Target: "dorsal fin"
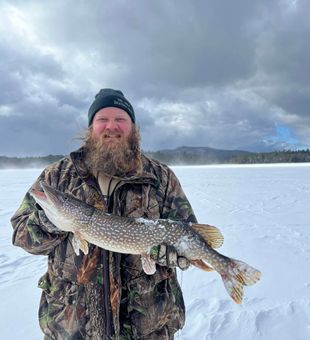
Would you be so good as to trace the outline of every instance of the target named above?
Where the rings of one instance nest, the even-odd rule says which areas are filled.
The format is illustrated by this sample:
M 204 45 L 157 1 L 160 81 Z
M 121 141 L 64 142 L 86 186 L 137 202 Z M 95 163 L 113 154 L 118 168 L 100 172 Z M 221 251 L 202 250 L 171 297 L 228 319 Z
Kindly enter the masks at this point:
M 221 247 L 223 243 L 224 239 L 222 234 L 218 228 L 210 225 L 204 224 L 191 224 L 191 226 L 198 234 L 202 236 L 209 246 L 215 249 Z

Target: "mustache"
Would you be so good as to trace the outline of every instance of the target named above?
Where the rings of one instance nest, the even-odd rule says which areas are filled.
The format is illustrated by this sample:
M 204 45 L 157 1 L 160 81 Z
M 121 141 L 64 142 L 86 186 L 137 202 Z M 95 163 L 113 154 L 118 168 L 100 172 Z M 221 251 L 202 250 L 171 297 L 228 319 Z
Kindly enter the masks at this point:
M 122 137 L 124 136 L 123 132 L 119 131 L 115 131 L 107 129 L 99 136 L 99 139 L 102 138 L 100 139 L 112 136 L 115 137 Z

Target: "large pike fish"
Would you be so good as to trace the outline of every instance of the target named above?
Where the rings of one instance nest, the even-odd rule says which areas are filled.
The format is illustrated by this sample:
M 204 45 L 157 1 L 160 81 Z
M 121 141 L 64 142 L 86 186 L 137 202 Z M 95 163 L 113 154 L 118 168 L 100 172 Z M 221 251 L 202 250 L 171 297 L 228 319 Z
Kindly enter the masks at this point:
M 145 272 L 150 275 L 154 274 L 156 270 L 156 264 L 149 254 L 152 247 L 162 244 L 174 246 L 180 256 L 186 257 L 191 263 L 200 268 L 208 271 L 214 269 L 221 275 L 225 287 L 229 294 L 236 303 L 242 303 L 244 285 L 252 285 L 260 279 L 261 272 L 243 262 L 224 256 L 213 249 L 222 246 L 223 238 L 219 230 L 215 227 L 199 224 L 187 223 L 165 219 L 152 219 L 122 217 L 107 213 L 83 202 L 69 194 L 61 192 L 49 186 L 43 182 L 39 182 L 44 192 L 33 189 L 31 193 L 35 200 L 43 209 L 47 217 L 55 226 L 64 231 L 73 233 L 73 247 L 78 256 L 80 248 L 84 254 L 88 254 L 88 242 L 108 250 L 121 253 L 141 255 L 142 265 Z

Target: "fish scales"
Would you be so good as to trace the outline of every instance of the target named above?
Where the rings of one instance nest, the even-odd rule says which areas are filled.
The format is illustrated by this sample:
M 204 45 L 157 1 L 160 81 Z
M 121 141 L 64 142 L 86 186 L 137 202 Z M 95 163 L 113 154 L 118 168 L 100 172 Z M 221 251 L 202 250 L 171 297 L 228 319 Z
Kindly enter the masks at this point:
M 218 248 L 222 243 L 222 236 L 217 228 L 205 225 L 187 223 L 165 219 L 152 220 L 143 218 L 129 218 L 106 213 L 79 200 L 69 194 L 61 192 L 41 182 L 42 191 L 32 190 L 31 194 L 39 205 L 43 208 L 50 221 L 61 230 L 73 233 L 73 246 L 78 256 L 80 249 L 87 255 L 88 251 L 88 242 L 111 251 L 123 253 L 141 255 L 142 267 L 147 274 L 154 274 L 156 270 L 156 262 L 150 258 L 150 251 L 153 246 L 164 244 L 174 246 L 179 256 L 183 256 L 190 260 L 192 264 L 207 271 L 214 269 L 221 275 L 225 287 L 229 294 L 236 303 L 241 303 L 243 296 L 243 286 L 255 284 L 261 277 L 261 272 L 243 262 L 224 256 L 212 248 L 212 244 Z M 206 265 L 205 260 L 212 268 Z
M 86 237 L 88 241 L 109 250 L 135 254 L 141 254 L 141 252 L 146 252 L 153 246 L 163 243 L 172 244 L 185 234 L 184 228 L 183 228 L 176 224 L 167 223 L 167 220 L 159 220 L 153 221 L 140 218 L 135 219 L 131 218 L 124 219 L 123 217 L 107 214 L 97 209 L 92 216 L 88 225 L 80 229 L 80 233 Z

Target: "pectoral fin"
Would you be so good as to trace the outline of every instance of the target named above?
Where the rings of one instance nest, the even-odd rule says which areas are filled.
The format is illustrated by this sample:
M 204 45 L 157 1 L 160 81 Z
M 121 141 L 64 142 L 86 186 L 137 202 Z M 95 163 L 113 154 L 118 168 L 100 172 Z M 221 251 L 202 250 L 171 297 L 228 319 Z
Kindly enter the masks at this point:
M 88 253 L 88 242 L 84 239 L 81 236 L 78 232 L 75 232 L 72 239 L 72 244 L 75 252 L 78 257 L 79 255 L 79 250 L 81 249 L 84 254 L 87 255 Z
M 146 274 L 151 275 L 155 273 L 156 271 L 156 262 L 151 258 L 149 254 L 145 253 L 143 254 L 141 254 L 141 258 L 142 266 L 143 269 Z

